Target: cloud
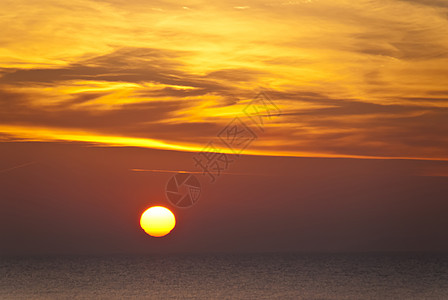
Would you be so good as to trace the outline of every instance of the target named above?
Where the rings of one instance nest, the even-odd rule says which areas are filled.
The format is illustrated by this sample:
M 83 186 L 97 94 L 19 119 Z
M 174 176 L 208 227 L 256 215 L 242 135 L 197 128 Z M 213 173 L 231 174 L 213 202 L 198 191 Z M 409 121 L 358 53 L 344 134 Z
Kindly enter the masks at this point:
M 415 4 L 422 5 L 430 6 L 435 7 L 441 7 L 448 8 L 448 4 L 446 1 L 442 0 L 400 0 L 402 1 Z
M 296 1 L 285 6 L 280 2 L 258 1 L 242 2 L 194 1 L 188 4 L 188 10 L 176 1 L 102 1 L 78 0 L 69 6 L 50 0 L 45 0 L 41 4 L 8 2 L 6 6 L 6 17 L 0 25 L 7 29 L 0 39 L 4 47 L 0 52 L 0 123 L 5 130 L 3 137 L 11 135 L 18 139 L 27 127 L 30 133 L 36 128 L 54 131 L 54 136 L 63 136 L 62 131 L 84 133 L 76 135 L 77 142 L 82 136 L 133 138 L 162 141 L 174 145 L 194 145 L 196 149 L 209 141 L 236 116 L 244 117 L 243 109 L 256 94 L 259 87 L 265 88 L 283 113 L 266 124 L 265 132 L 251 146 L 251 153 L 263 153 L 271 155 L 302 155 L 376 157 L 401 157 L 435 159 L 448 158 L 445 120 L 447 112 L 446 69 L 448 65 L 448 25 L 444 16 L 446 6 L 440 1 L 376 1 L 338 2 L 326 0 L 316 1 Z M 13 128 L 21 128 L 14 135 Z M 234 9 L 247 6 L 251 9 Z

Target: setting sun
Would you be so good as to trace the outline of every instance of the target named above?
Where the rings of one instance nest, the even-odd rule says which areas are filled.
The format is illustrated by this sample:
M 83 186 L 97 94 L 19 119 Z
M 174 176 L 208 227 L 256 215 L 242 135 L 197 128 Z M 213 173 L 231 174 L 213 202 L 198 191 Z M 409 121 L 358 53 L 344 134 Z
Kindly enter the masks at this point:
M 168 234 L 174 228 L 176 223 L 174 214 L 168 209 L 164 207 L 160 206 L 153 206 L 144 211 L 140 219 L 140 225 L 143 230 L 149 235 L 155 237 L 162 237 Z

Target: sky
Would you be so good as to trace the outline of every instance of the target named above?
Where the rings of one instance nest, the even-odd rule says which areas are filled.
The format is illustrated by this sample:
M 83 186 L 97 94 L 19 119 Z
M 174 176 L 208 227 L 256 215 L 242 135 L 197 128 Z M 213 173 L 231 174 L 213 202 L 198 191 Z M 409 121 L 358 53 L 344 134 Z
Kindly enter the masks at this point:
M 0 254 L 193 252 L 222 251 L 344 251 L 409 250 L 448 251 L 448 224 L 446 220 L 448 192 L 448 5 L 445 0 L 391 0 L 205 1 L 75 0 L 70 2 L 46 0 L 39 1 L 1 0 L 0 21 L 0 173 Z M 195 171 L 202 184 L 202 195 L 196 206 L 181 210 L 171 207 L 179 220 L 176 229 L 164 239 L 151 239 L 139 229 L 138 218 L 144 208 L 154 204 L 170 206 L 164 194 L 165 184 L 175 171 Z M 255 137 L 218 181 L 214 182 L 194 164 L 193 156 L 221 135 L 235 119 L 244 122 Z M 261 94 L 276 109 L 273 117 L 256 104 L 264 122 L 261 128 L 245 112 Z M 234 153 L 225 145 L 217 143 L 217 152 Z

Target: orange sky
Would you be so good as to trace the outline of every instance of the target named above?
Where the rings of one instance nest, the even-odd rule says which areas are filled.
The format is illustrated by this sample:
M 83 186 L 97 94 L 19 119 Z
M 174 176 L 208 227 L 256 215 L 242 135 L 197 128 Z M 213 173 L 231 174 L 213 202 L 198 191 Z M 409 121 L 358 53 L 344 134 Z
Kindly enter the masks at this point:
M 394 157 L 448 160 L 448 18 L 448 4 L 441 0 L 374 1 L 312 0 L 288 1 L 139 1 L 101 1 L 79 0 L 67 2 L 45 0 L 39 1 L 2 1 L 0 47 L 0 138 L 5 141 L 18 140 L 50 141 L 59 140 L 191 151 L 199 150 L 236 116 L 243 116 L 242 109 L 262 87 L 281 109 L 281 115 L 267 123 L 265 132 L 248 148 L 247 153 L 276 155 L 335 157 Z
M 209 252 L 342 251 L 446 251 L 448 247 L 448 33 L 448 2 L 444 0 L 339 0 L 245 1 L 103 0 L 43 1 L 1 0 L 0 14 L 0 254 Z M 237 117 L 257 135 L 242 153 L 254 154 L 235 158 L 213 183 L 194 158 L 210 141 L 219 142 L 217 135 Z M 165 191 L 168 180 L 178 171 L 192 172 L 201 183 L 200 199 L 192 209 L 177 208 L 168 202 Z M 153 204 L 167 206 L 175 212 L 177 225 L 165 239 L 151 239 L 139 228 L 140 213 Z M 262 90 L 279 109 L 272 118 L 266 118 L 262 131 L 243 111 Z

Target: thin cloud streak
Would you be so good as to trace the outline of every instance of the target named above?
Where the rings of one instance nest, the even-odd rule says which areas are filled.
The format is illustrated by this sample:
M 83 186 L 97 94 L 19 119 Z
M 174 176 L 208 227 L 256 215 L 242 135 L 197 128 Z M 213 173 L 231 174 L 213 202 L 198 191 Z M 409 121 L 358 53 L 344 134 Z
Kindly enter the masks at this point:
M 8 128 L 0 126 L 0 131 L 8 133 L 13 137 L 15 136 L 20 137 L 21 141 L 49 141 L 58 142 L 62 141 L 75 142 L 84 142 L 93 145 L 115 147 L 134 147 L 191 152 L 199 152 L 204 149 L 204 145 L 194 144 L 177 144 L 171 143 L 161 140 L 115 136 L 99 135 L 95 133 L 66 131 L 55 131 L 45 128 L 34 128 L 18 127 L 10 127 Z M 421 157 L 399 156 L 378 156 L 356 155 L 351 155 L 327 153 L 288 151 L 270 151 L 266 150 L 246 149 L 242 155 L 269 156 L 299 157 L 318 158 L 340 158 L 363 159 L 398 160 L 446 161 L 448 161 L 448 158 L 440 157 Z M 233 154 L 232 150 L 224 147 L 217 147 L 220 153 Z
M 27 163 L 21 164 L 16 166 L 4 169 L 2 169 L 1 168 L 0 173 L 4 173 L 14 170 L 26 167 L 34 164 L 38 162 L 29 162 Z
M 200 174 L 204 174 L 204 172 L 195 171 L 183 170 L 159 170 L 139 169 L 130 169 L 131 171 L 136 172 L 142 172 L 163 173 L 181 173 Z M 276 176 L 273 174 L 251 173 L 247 173 L 229 172 L 212 172 L 211 170 L 210 174 L 215 175 L 231 175 L 252 176 Z

